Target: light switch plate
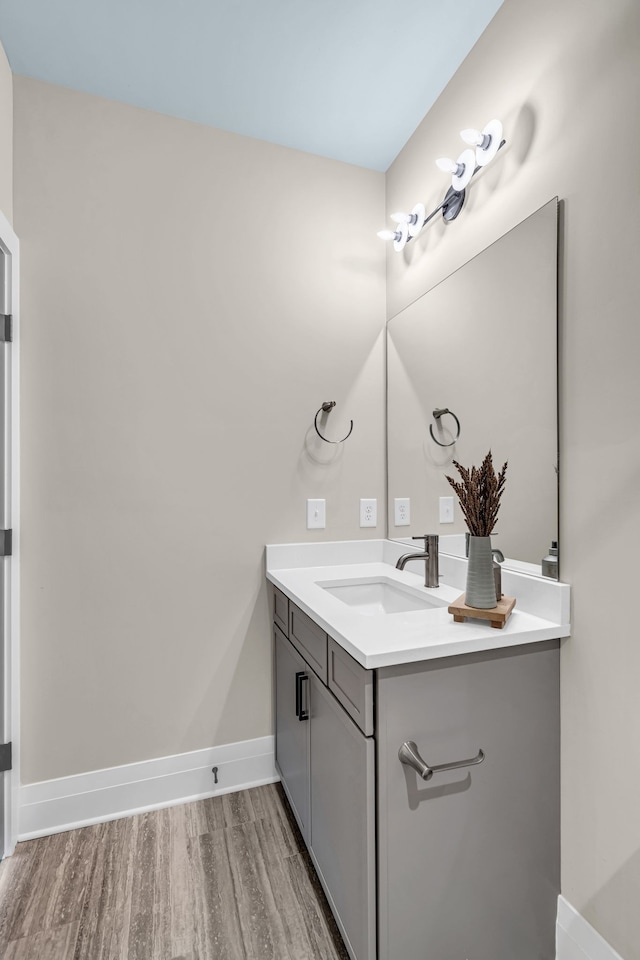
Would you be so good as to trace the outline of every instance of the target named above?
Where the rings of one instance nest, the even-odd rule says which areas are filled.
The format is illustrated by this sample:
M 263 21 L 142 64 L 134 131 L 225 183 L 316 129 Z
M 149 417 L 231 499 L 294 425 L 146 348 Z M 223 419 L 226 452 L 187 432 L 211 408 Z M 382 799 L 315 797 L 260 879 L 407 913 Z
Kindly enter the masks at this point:
M 322 529 L 326 527 L 326 503 L 325 499 L 307 499 L 307 529 Z
M 454 497 L 439 497 L 439 519 L 440 523 L 450 523 L 454 522 Z
M 377 499 L 360 499 L 360 527 L 377 527 Z
M 394 498 L 394 526 L 401 526 L 410 525 L 410 498 Z

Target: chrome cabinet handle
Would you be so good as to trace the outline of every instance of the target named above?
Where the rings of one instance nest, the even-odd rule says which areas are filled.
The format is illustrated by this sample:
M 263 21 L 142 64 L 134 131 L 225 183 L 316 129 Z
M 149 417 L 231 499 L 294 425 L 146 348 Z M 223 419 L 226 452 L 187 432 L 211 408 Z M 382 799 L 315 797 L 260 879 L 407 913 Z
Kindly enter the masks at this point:
M 485 756 L 484 751 L 480 749 L 477 756 L 473 758 L 440 765 L 429 766 L 420 755 L 415 741 L 405 741 L 400 748 L 398 754 L 400 762 L 413 768 L 423 780 L 427 781 L 431 779 L 434 773 L 456 769 L 478 764 L 484 761 Z

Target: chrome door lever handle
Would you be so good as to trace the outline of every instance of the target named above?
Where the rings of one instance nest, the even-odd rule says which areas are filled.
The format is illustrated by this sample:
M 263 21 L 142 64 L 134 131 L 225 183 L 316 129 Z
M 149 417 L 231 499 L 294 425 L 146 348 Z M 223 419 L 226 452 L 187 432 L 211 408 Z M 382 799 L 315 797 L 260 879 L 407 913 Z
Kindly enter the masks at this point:
M 423 780 L 427 781 L 431 779 L 434 773 L 456 769 L 478 764 L 484 761 L 485 755 L 484 751 L 480 749 L 476 757 L 464 760 L 439 765 L 429 766 L 422 758 L 414 741 L 405 741 L 400 748 L 398 754 L 400 762 L 413 768 Z

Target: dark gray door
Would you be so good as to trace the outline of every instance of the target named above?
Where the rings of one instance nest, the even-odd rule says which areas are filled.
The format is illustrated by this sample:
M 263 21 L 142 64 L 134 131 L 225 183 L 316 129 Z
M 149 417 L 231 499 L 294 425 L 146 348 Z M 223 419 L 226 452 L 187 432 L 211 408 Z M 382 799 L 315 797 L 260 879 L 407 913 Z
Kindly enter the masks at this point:
M 10 676 L 7 667 L 9 660 L 9 621 L 11 529 L 11 487 L 10 483 L 11 415 L 11 312 L 11 257 L 0 246 L 0 858 L 5 854 L 5 829 L 9 790 L 8 775 L 2 771 L 10 765 L 10 749 L 8 745 L 9 719 L 8 713 Z
M 275 645 L 276 728 L 276 761 L 287 795 L 298 821 L 303 837 L 309 843 L 309 688 L 309 676 L 312 672 L 305 662 L 278 628 L 274 625 Z
M 344 938 L 357 960 L 376 960 L 375 825 L 375 747 L 373 738 L 365 736 L 350 718 L 330 691 L 312 673 L 311 680 L 311 834 L 313 854 Z

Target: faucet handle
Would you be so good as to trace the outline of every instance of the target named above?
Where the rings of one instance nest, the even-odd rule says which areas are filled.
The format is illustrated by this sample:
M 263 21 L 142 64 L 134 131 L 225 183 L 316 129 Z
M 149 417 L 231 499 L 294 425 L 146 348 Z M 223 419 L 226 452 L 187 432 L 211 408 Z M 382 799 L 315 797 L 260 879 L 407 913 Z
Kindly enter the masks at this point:
M 426 543 L 428 539 L 436 538 L 436 541 L 440 536 L 437 534 L 424 534 L 422 535 L 415 535 L 410 538 L 413 539 L 423 539 Z

